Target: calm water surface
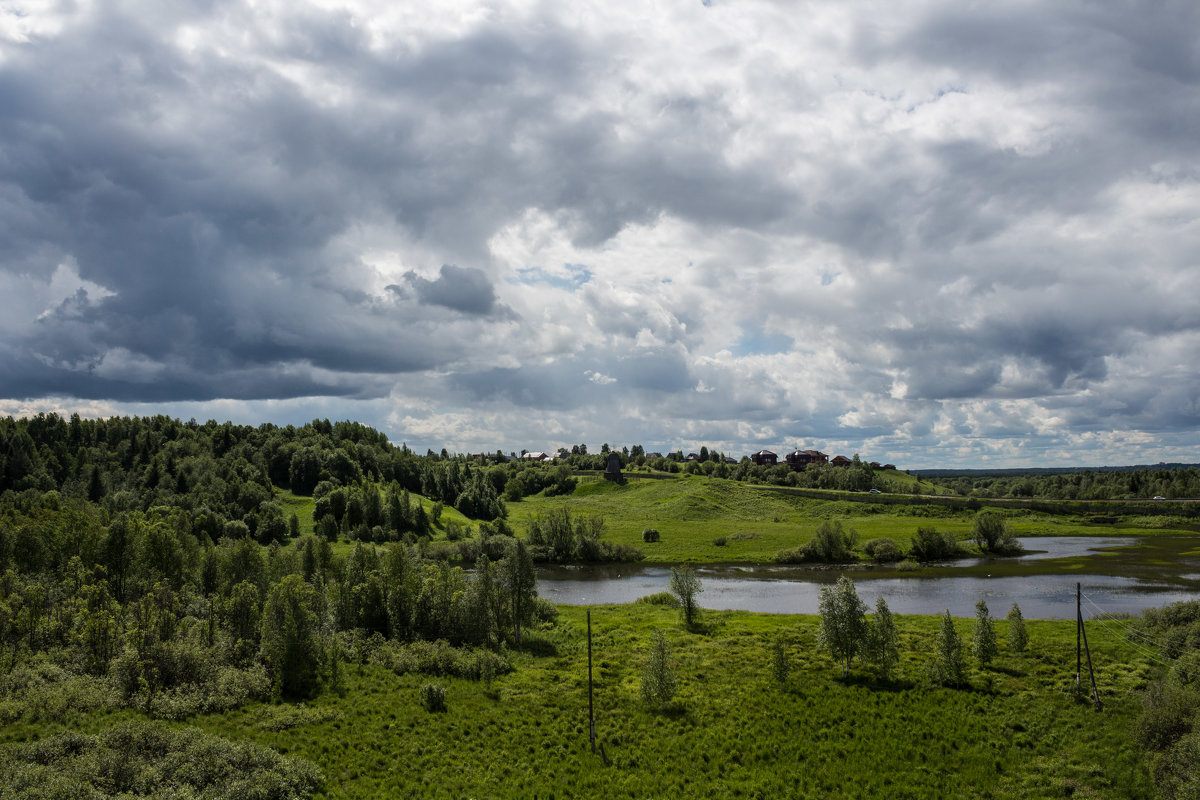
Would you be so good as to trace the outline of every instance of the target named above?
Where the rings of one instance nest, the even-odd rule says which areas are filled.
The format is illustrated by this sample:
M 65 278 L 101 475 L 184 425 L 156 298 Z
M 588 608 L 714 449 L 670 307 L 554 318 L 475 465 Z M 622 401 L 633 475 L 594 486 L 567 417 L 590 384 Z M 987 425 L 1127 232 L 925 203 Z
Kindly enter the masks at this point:
M 1087 562 L 1077 575 L 947 575 L 943 577 L 902 577 L 895 569 L 847 570 L 808 569 L 774 565 L 698 566 L 703 588 L 699 603 L 705 608 L 776 613 L 817 613 L 820 588 L 835 581 L 842 574 L 849 574 L 858 584 L 858 593 L 870 606 L 882 594 L 893 613 L 932 614 L 948 609 L 953 616 L 973 617 L 977 600 L 985 598 L 994 615 L 1000 616 L 1016 601 L 1026 618 L 1055 619 L 1072 618 L 1075 613 L 1075 582 L 1082 583 L 1086 616 L 1102 612 L 1131 613 L 1185 599 L 1200 599 L 1200 538 L 1169 537 L 1169 560 L 1125 557 L 1149 541 L 1168 537 L 1065 537 L 1021 539 L 1029 554 L 1017 559 L 970 559 L 953 562 L 955 567 L 1006 565 L 1075 556 L 1094 556 L 1104 569 L 1089 575 Z M 670 567 L 629 565 L 591 565 L 576 567 L 546 567 L 539 569 L 538 594 L 554 602 L 569 604 L 613 604 L 633 602 L 639 597 L 668 590 Z M 1150 548 L 1155 557 L 1163 554 Z

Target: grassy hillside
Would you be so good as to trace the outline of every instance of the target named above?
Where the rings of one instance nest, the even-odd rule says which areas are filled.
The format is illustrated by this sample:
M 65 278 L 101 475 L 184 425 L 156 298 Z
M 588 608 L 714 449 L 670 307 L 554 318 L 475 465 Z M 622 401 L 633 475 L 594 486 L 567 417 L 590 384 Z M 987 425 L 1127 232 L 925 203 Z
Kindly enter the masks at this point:
M 936 620 L 924 617 L 898 618 L 903 659 L 897 681 L 879 686 L 857 671 L 844 683 L 835 664 L 816 648 L 816 618 L 706 611 L 700 632 L 685 631 L 669 607 L 637 605 L 594 608 L 597 731 L 610 765 L 588 752 L 586 646 L 583 609 L 563 608 L 556 628 L 538 633 L 529 649 L 515 656 L 516 672 L 497 679 L 490 690 L 478 682 L 446 678 L 448 711 L 426 713 L 417 697 L 426 676 L 398 676 L 371 664 L 347 667 L 345 695 L 326 694 L 307 706 L 254 704 L 233 712 L 192 718 L 186 723 L 234 740 L 251 740 L 315 762 L 325 775 L 325 798 L 771 797 L 822 798 L 1059 797 L 1123 798 L 1150 797 L 1146 773 L 1125 736 L 1150 664 L 1119 635 L 1127 622 L 1113 622 L 1088 630 L 1106 709 L 1100 714 L 1074 696 L 1074 623 L 1030 622 L 1031 650 L 1021 657 L 1007 652 L 1001 624 L 1001 656 L 986 672 L 972 666 L 969 689 L 932 688 L 923 678 Z M 662 713 L 646 709 L 639 697 L 640 676 L 652 631 L 666 629 L 680 686 L 677 702 Z M 770 646 L 778 637 L 785 642 L 792 674 L 783 688 L 771 678 Z M 55 728 L 11 725 L 0 736 L 6 742 L 51 734 Z M 71 720 L 73 729 L 94 730 L 115 722 L 111 716 Z M 969 638 L 969 620 L 959 620 L 960 632 Z
M 631 480 L 623 486 L 599 480 L 582 482 L 572 495 L 554 497 L 535 496 L 509 504 L 509 520 L 519 532 L 530 518 L 562 506 L 574 513 L 603 515 L 608 539 L 641 548 L 650 562 L 676 563 L 759 562 L 770 561 L 778 551 L 795 547 L 810 539 L 820 522 L 833 518 L 858 531 L 860 542 L 887 536 L 906 549 L 918 526 L 933 526 L 963 539 L 969 538 L 976 511 L 928 505 L 880 505 L 853 501 L 817 500 L 803 495 L 714 478 L 687 476 L 660 480 Z M 1012 528 L 1019 536 L 1081 535 L 1108 535 L 1115 532 L 1112 526 L 1093 525 L 1081 516 L 1060 516 L 1024 511 L 1006 511 Z M 1170 530 L 1157 520 L 1154 527 L 1124 526 L 1119 532 L 1130 534 L 1160 534 Z M 661 542 L 644 545 L 641 532 L 647 527 L 661 531 Z M 724 545 L 713 544 L 723 537 Z

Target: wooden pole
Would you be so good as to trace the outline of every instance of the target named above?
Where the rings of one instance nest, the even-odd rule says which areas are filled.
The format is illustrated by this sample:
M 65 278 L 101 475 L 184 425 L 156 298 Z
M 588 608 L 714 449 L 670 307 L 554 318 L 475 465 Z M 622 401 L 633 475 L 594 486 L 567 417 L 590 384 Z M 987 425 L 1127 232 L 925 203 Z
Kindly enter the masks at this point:
M 1075 692 L 1079 691 L 1080 665 L 1081 656 L 1079 634 L 1084 628 L 1084 614 L 1080 605 L 1080 598 L 1083 590 L 1077 582 L 1075 585 Z
M 589 723 L 589 736 L 592 755 L 596 753 L 593 693 L 592 647 L 591 621 L 590 610 L 589 608 L 587 615 L 588 655 Z
M 1098 695 L 1090 653 L 1090 649 L 1088 646 L 1086 636 L 1086 628 L 1083 624 L 1082 618 L 1080 618 L 1079 626 L 1083 639 L 1083 644 L 1087 657 L 1090 678 L 1093 691 L 1093 696 L 1096 710 L 1102 710 L 1102 705 Z

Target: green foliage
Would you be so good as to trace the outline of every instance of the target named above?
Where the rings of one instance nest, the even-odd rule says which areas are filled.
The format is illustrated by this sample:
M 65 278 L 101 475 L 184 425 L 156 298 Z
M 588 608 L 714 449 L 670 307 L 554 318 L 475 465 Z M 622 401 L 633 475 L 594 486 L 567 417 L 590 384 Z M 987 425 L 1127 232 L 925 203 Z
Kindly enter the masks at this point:
M 1014 602 L 1006 617 L 1008 625 L 1008 643 L 1011 650 L 1016 653 L 1024 653 L 1028 645 L 1028 635 L 1023 616 L 1018 604 Z
M 489 676 L 493 677 L 510 673 L 513 668 L 511 661 L 507 655 L 480 648 L 455 648 L 443 640 L 432 642 L 418 640 L 407 644 L 392 641 L 384 643 L 371 652 L 370 661 L 392 671 L 398 675 L 415 674 L 463 678 L 471 680 L 481 680 Z
M 641 685 L 641 695 L 644 702 L 654 708 L 661 709 L 671 702 L 676 694 L 678 682 L 670 658 L 670 649 L 665 633 L 659 629 L 652 634 L 650 652 L 643 669 Z
M 644 554 L 633 548 L 601 540 L 604 526 L 604 518 L 600 516 L 572 515 L 568 508 L 557 508 L 544 515 L 540 515 L 529 520 L 527 532 L 527 540 L 535 560 L 559 563 L 574 562 L 626 561 L 640 560 Z
M 447 710 L 446 701 L 446 688 L 439 683 L 424 683 L 420 688 L 419 693 L 420 702 L 427 711 L 433 713 L 445 712 Z
M 946 686 L 955 687 L 962 686 L 965 682 L 966 666 L 962 642 L 948 610 L 942 615 L 935 643 L 934 658 L 930 665 L 930 677 L 936 683 Z
M 878 680 L 888 681 L 900 660 L 898 632 L 892 615 L 884 598 L 881 594 L 877 599 L 873 616 L 868 625 L 864 656 Z
M 306 696 L 316 690 L 325 659 L 321 640 L 318 634 L 318 598 L 314 590 L 297 575 L 289 575 L 272 588 L 264 605 L 262 614 L 261 645 L 262 656 L 278 693 L 287 696 Z
M 192 729 L 174 730 L 159 723 L 129 722 L 105 729 L 97 735 L 70 732 L 9 749 L 7 763 L 0 772 L 0 798 L 54 797 L 59 798 L 210 797 L 214 798 L 253 797 L 265 800 L 301 800 L 312 796 L 322 783 L 321 773 L 310 761 L 284 757 L 261 745 L 230 741 Z
M 988 606 L 982 597 L 976 604 L 976 615 L 972 631 L 972 649 L 975 657 L 981 666 L 986 667 L 994 660 L 998 653 L 998 644 L 993 621 L 990 616 Z
M 1134 739 L 1145 754 L 1155 783 L 1161 797 L 1180 800 L 1200 796 L 1200 647 L 1200 601 L 1186 601 L 1146 612 L 1141 622 L 1138 641 L 1158 641 L 1162 653 L 1170 662 L 1165 671 L 1147 687 L 1143 697 L 1143 708 L 1132 729 Z
M 675 608 L 679 608 L 680 604 L 678 598 L 670 592 L 660 592 L 641 597 L 635 601 L 640 604 L 659 605 Z
M 946 560 L 957 556 L 959 552 L 958 542 L 951 534 L 939 531 L 932 527 L 922 526 L 917 529 L 910 548 L 909 557 L 921 562 Z
M 776 684 L 781 688 L 787 686 L 790 670 L 790 663 L 784 641 L 780 638 L 776 638 L 771 645 L 771 664 L 772 676 Z
M 1006 519 L 995 512 L 985 511 L 978 514 L 974 522 L 972 533 L 974 540 L 981 550 L 985 552 L 1004 555 L 1018 553 L 1022 550 Z
M 642 541 L 648 543 L 659 542 L 661 538 L 660 532 L 656 529 L 650 528 L 645 528 L 642 532 Z
M 843 574 L 833 587 L 825 586 L 820 590 L 819 609 L 820 625 L 818 633 L 818 641 L 842 667 L 843 678 L 848 676 L 852 659 L 861 652 L 866 644 L 867 628 L 865 617 L 866 607 L 858 596 L 853 582 Z
M 895 541 L 889 538 L 877 538 L 864 543 L 863 550 L 868 556 L 880 563 L 892 563 L 902 559 L 903 555 Z
M 678 601 L 681 618 L 685 625 L 692 625 L 696 620 L 699 614 L 699 607 L 695 597 L 703 591 L 702 584 L 694 569 L 688 565 L 673 567 L 669 587 L 671 593 Z

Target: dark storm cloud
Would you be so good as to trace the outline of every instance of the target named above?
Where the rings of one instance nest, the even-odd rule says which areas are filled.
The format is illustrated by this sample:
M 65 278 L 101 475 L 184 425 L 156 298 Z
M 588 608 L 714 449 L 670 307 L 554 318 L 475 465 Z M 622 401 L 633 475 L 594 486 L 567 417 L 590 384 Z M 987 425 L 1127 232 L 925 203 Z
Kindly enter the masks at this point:
M 463 268 L 453 265 L 443 265 L 436 280 L 430 281 L 410 272 L 405 277 L 413 286 L 422 302 L 439 305 L 469 314 L 489 314 L 496 306 L 496 295 L 492 284 L 482 270 L 468 268 Z
M 9 48 L 0 70 L 0 190 L 3 269 L 48 276 L 63 259 L 72 258 L 81 277 L 111 292 L 71 317 L 50 312 L 29 328 L 24 345 L 45 357 L 62 391 L 92 397 L 110 390 L 91 371 L 66 368 L 119 348 L 151 360 L 171 360 L 195 371 L 180 387 L 180 396 L 242 396 L 247 390 L 227 371 L 263 367 L 263 383 L 253 394 L 287 396 L 322 384 L 273 380 L 273 366 L 385 374 L 433 367 L 460 359 L 470 343 L 440 328 L 428 313 L 393 295 L 391 313 L 365 312 L 350 282 L 368 277 L 337 244 L 365 216 L 384 219 L 443 257 L 479 258 L 495 228 L 524 206 L 557 209 L 567 214 L 580 241 L 599 243 L 633 221 L 650 221 L 665 210 L 703 222 L 755 224 L 778 217 L 788 198 L 762 164 L 731 168 L 707 156 L 702 143 L 681 147 L 668 138 L 629 145 L 617 141 L 614 117 L 598 112 L 563 120 L 557 108 L 559 97 L 586 93 L 603 55 L 601 44 L 556 28 L 482 30 L 460 38 L 375 52 L 350 14 L 304 10 L 242 30 L 259 58 L 310 67 L 344 98 L 335 106 L 257 60 L 228 58 L 205 42 L 190 51 L 175 44 L 182 25 L 219 25 L 204 7 L 154 10 L 101 6 L 75 15 L 60 34 Z M 408 279 L 420 302 L 479 316 L 501 312 L 492 281 L 483 270 L 446 264 L 432 281 L 410 273 Z M 157 392 L 170 397 L 174 372 L 163 370 Z M 26 393 L 45 381 L 9 383 Z M 24 362 L 10 360 L 5 367 L 15 374 Z

